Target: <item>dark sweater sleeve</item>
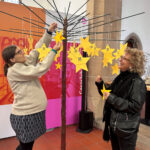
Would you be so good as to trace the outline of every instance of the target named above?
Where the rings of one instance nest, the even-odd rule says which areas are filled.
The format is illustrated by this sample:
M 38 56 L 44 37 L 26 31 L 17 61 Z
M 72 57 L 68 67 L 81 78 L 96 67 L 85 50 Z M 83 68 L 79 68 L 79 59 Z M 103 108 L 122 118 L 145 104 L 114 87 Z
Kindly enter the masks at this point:
M 103 84 L 104 84 L 103 80 L 100 82 L 95 82 L 96 85 L 99 93 L 102 97 L 103 95 L 101 91 L 103 88 Z

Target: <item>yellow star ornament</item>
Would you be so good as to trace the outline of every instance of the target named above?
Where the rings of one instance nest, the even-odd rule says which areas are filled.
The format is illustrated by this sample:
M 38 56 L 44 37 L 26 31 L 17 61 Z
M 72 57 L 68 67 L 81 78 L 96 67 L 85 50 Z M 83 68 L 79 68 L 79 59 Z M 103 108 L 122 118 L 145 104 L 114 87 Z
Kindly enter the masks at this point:
M 87 65 L 86 64 L 90 58 L 91 57 L 82 57 L 81 53 L 79 52 L 80 46 L 76 47 L 76 49 L 73 45 L 68 52 L 68 57 L 71 62 L 75 65 L 76 65 L 76 72 L 77 72 L 81 69 L 88 71 Z
M 29 45 L 29 50 L 32 50 L 33 48 L 33 39 L 31 35 L 28 39 Z
M 103 85 L 103 89 L 101 91 L 103 95 L 103 101 L 104 99 L 104 92 L 106 92 L 110 93 L 112 91 L 110 90 L 106 90 L 104 83 Z
M 90 58 L 91 57 L 85 57 L 87 58 L 81 57 L 77 57 L 79 58 L 75 61 L 72 62 L 76 65 L 76 72 L 77 72 L 81 69 L 88 71 L 87 65 L 86 64 Z
M 23 50 L 26 56 L 27 54 L 28 56 L 28 50 L 29 49 L 25 48 Z
M 56 52 L 58 53 L 56 55 L 54 59 L 57 63 L 57 58 L 61 57 L 60 56 L 60 54 L 63 50 L 63 45 L 62 45 L 60 50 Z
M 112 75 L 115 74 L 117 74 L 118 76 L 119 72 L 119 68 L 117 63 L 113 66 L 112 67 L 112 71 L 113 69 Z
M 125 50 L 127 47 L 127 43 L 123 45 L 124 44 L 120 43 L 120 49 L 117 49 L 117 53 L 116 51 L 114 54 L 116 61 L 118 59 L 125 54 Z
M 103 63 L 103 67 L 108 66 L 108 63 L 112 64 L 112 62 L 114 58 L 114 56 L 112 54 L 114 50 L 115 49 L 111 49 L 108 44 L 105 49 L 104 49 L 100 51 L 104 54 Z
M 97 48 L 95 44 L 96 43 L 92 44 L 91 43 L 90 50 L 90 55 L 93 56 L 99 56 L 99 54 L 100 48 Z
M 56 36 L 55 34 L 54 38 L 57 44 L 58 42 L 62 43 L 62 39 L 63 40 L 66 38 L 62 36 L 63 31 L 62 29 L 59 33 L 56 29 Z
M 51 48 L 47 48 L 45 44 L 43 44 L 42 47 L 37 49 L 37 50 L 39 53 L 39 61 L 41 62 L 48 54 L 51 50 Z
M 56 69 L 61 69 L 62 65 L 58 62 L 58 63 L 54 65 L 56 65 Z
M 80 38 L 81 43 L 80 43 L 79 47 L 83 48 L 83 51 L 87 52 L 88 56 L 91 54 L 90 48 L 91 50 L 91 43 L 89 41 L 89 37 L 88 35 L 85 39 L 81 37 Z
M 77 61 L 78 61 L 78 58 L 83 56 L 81 54 L 79 51 L 79 47 L 74 48 L 76 47 L 70 47 L 69 51 L 68 52 L 68 57 L 71 62 L 74 61 L 72 62 Z
M 127 43 L 123 45 L 124 44 L 120 43 L 120 56 L 123 56 L 125 54 L 125 50 L 127 47 Z
M 117 51 L 114 53 L 113 54 L 116 60 L 118 60 L 120 57 L 120 50 L 118 48 Z

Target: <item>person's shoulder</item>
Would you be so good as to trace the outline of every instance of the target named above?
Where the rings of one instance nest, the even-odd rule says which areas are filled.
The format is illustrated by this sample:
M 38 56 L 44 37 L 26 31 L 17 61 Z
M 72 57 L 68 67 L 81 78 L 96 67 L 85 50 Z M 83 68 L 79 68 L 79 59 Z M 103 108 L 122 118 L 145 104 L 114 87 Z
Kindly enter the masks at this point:
M 133 79 L 134 83 L 138 86 L 139 85 L 146 87 L 145 81 L 138 75 L 134 78 Z
M 23 63 L 16 63 L 8 69 L 11 71 L 16 70 L 20 70 L 26 65 Z
M 16 63 L 11 67 L 13 68 L 25 66 L 25 64 L 23 63 Z

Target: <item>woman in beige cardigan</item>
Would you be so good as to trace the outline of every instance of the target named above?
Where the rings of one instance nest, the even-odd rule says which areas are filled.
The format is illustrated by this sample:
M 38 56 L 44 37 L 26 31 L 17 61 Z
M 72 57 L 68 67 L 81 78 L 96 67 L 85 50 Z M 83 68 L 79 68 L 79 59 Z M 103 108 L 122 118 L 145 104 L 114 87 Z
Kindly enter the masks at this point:
M 36 49 L 41 47 L 45 43 L 47 47 L 48 47 L 52 37 L 52 33 L 56 28 L 58 24 L 54 23 L 49 26 L 47 31 L 45 32 L 43 36 L 36 45 L 34 50 L 32 50 L 28 56 L 25 56 L 23 51 L 18 47 L 16 45 L 12 45 L 5 48 L 2 53 L 3 58 L 5 62 L 4 72 L 7 77 L 10 86 L 14 95 L 14 101 L 12 107 L 12 112 L 10 118 L 11 124 L 13 128 L 20 143 L 16 150 L 32 150 L 33 144 L 34 144 L 34 140 L 46 132 L 45 117 L 45 111 L 47 104 L 47 98 L 43 89 L 40 83 L 39 78 L 46 73 L 49 69 L 52 63 L 57 52 L 61 46 L 58 42 L 43 61 L 39 63 L 38 60 L 39 53 Z

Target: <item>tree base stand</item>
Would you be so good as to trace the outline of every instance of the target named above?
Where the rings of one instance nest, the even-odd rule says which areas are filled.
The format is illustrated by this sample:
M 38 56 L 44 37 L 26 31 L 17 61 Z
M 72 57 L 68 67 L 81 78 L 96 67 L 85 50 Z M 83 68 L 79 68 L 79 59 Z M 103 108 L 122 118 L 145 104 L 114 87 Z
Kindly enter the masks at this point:
M 88 133 L 92 131 L 93 129 L 93 112 L 85 111 L 80 111 L 79 114 L 79 125 L 77 131 L 83 133 Z

